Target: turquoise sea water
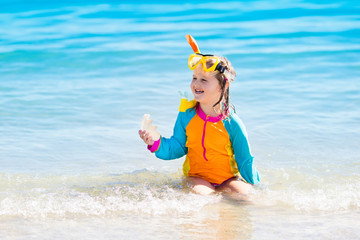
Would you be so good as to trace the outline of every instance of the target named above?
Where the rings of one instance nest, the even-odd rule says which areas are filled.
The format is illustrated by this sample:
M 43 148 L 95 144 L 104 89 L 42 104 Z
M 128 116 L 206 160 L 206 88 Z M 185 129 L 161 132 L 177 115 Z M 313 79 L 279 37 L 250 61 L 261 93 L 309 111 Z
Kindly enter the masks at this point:
M 159 1 L 116 2 L 63 1 L 57 4 L 44 1 L 29 2 L 0 0 L 0 239 L 285 239 L 360 239 L 359 221 L 360 215 L 360 5 L 357 1 L 244 1 L 167 3 Z M 206 197 L 195 195 L 182 183 L 181 167 L 184 159 L 163 162 L 149 153 L 137 133 L 144 113 L 150 113 L 163 136 L 171 136 L 180 100 L 179 91 L 188 91 L 192 73 L 185 63 L 191 50 L 185 39 L 185 34 L 193 34 L 202 52 L 223 55 L 230 59 L 237 72 L 237 78 L 230 88 L 231 100 L 247 128 L 250 142 L 263 185 L 252 192 L 249 203 L 236 201 L 222 195 Z

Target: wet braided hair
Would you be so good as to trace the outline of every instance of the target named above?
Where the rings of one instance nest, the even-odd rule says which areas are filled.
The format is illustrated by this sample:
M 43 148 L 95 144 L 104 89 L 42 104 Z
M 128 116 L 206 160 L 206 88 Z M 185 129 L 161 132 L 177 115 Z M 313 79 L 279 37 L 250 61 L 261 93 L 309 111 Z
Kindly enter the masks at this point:
M 228 118 L 230 114 L 229 107 L 230 109 L 230 103 L 229 88 L 230 87 L 226 88 L 227 82 L 231 83 L 235 79 L 228 79 L 223 73 L 217 72 L 216 73 L 215 78 L 218 80 L 222 91 L 219 100 L 212 106 L 214 107 L 220 104 L 221 113 Z M 220 63 L 228 71 L 235 77 L 236 75 L 235 71 L 230 62 L 227 58 L 223 57 L 219 57 Z M 207 61 L 207 65 L 212 65 L 212 63 Z M 233 105 L 232 108 L 234 108 Z

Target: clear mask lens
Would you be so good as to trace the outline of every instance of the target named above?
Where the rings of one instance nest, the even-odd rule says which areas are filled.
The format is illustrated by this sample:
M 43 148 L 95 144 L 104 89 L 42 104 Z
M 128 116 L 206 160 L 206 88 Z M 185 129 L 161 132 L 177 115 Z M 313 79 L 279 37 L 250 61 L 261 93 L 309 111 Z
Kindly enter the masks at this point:
M 189 63 L 190 68 L 194 68 L 195 66 L 199 64 L 202 59 L 202 56 L 195 56 L 190 59 L 188 65 Z

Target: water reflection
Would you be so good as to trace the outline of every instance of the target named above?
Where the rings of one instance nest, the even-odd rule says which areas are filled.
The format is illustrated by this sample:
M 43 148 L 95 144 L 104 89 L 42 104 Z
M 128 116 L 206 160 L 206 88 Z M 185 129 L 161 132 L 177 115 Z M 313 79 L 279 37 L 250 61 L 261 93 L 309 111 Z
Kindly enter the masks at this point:
M 212 204 L 205 207 L 198 213 L 192 215 L 193 221 L 190 223 L 183 224 L 184 231 L 184 235 L 182 239 L 188 239 L 192 238 L 201 239 L 223 239 L 230 240 L 234 239 L 238 240 L 251 238 L 253 231 L 253 224 L 245 202 L 233 200 L 224 200 L 217 204 Z

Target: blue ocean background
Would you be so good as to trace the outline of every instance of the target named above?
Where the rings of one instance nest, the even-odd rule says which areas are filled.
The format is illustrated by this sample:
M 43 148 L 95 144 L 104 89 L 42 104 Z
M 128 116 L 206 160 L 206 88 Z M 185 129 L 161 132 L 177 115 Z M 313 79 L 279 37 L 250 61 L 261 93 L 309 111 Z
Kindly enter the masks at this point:
M 0 238 L 7 239 L 100 239 L 185 239 L 189 238 L 212 239 L 359 239 L 358 221 L 360 214 L 360 4 L 356 1 L 202 1 L 165 2 L 161 1 L 55 1 L 0 1 Z M 235 67 L 237 78 L 230 88 L 231 101 L 246 126 L 256 165 L 260 173 L 262 186 L 253 191 L 250 203 L 237 202 L 222 195 L 206 197 L 195 195 L 182 183 L 182 160 L 162 161 L 152 155 L 138 136 L 142 114 L 150 113 L 163 136 L 171 136 L 182 92 L 188 92 L 192 73 L 187 66 L 187 58 L 192 51 L 184 36 L 190 33 L 197 41 L 202 52 L 226 56 Z

